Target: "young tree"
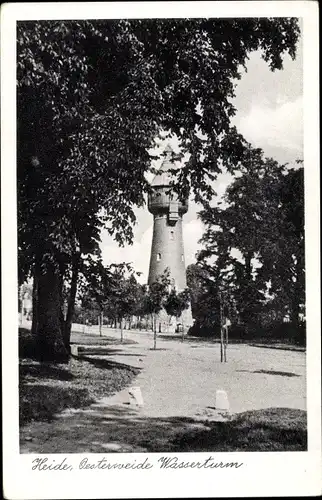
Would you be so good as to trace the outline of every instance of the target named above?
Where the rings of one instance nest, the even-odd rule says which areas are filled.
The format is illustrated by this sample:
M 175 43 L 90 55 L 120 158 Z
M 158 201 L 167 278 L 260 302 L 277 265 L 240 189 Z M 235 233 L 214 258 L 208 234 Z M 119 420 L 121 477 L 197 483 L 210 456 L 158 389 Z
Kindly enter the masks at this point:
M 178 318 L 182 315 L 183 311 L 189 308 L 190 304 L 190 296 L 189 289 L 187 288 L 179 293 L 174 290 L 171 291 L 167 300 L 164 307 L 169 315 L 172 315 Z M 185 325 L 183 320 L 182 325 L 182 341 L 184 340 L 185 330 Z
M 123 324 L 124 318 L 128 318 L 133 315 L 137 306 L 137 302 L 139 289 L 139 286 L 135 277 L 133 273 L 129 278 L 124 277 L 124 275 L 119 275 L 119 278 L 115 281 L 115 285 L 112 290 L 111 289 L 107 300 L 111 308 L 111 304 L 120 323 L 121 335 L 121 342 L 123 342 Z
M 164 303 L 164 308 L 169 316 L 173 316 L 177 318 L 177 319 L 181 316 L 183 311 L 189 307 L 190 303 L 190 294 L 188 289 L 178 292 L 173 288 L 168 295 Z M 182 341 L 184 338 L 184 325 L 182 325 Z
M 81 296 L 82 307 L 92 316 L 94 312 L 95 318 L 99 318 L 99 328 L 100 336 L 102 333 L 102 318 L 108 294 L 114 283 L 112 272 L 110 266 L 104 266 L 101 260 L 94 261 L 90 256 L 85 263 L 84 261 L 82 268 L 83 285 L 79 295 Z
M 137 273 L 133 269 L 131 265 L 126 263 L 108 265 L 104 266 L 101 261 L 93 262 L 91 259 L 87 269 L 87 285 L 85 294 L 83 299 L 89 304 L 94 301 L 100 317 L 105 313 L 108 317 L 112 317 L 120 323 L 121 335 L 121 341 L 123 341 L 123 324 L 124 318 L 129 317 L 134 313 L 137 303 L 140 287 L 136 278 Z M 100 326 L 103 321 L 100 320 Z
M 163 308 L 166 301 L 169 293 L 169 289 L 171 282 L 169 276 L 169 272 L 167 269 L 158 279 L 149 286 L 146 297 L 145 304 L 146 309 L 146 313 L 152 315 L 153 328 L 154 336 L 154 349 L 156 349 L 157 329 L 157 316 Z
M 136 325 L 141 324 L 142 320 L 146 315 L 146 311 L 147 289 L 147 285 L 138 283 L 136 285 L 135 297 L 135 301 L 134 306 L 132 312 L 133 316 L 135 316 L 137 321 Z M 146 320 L 145 323 L 147 323 Z M 146 317 L 145 320 L 147 319 Z
M 179 318 L 184 310 L 188 308 L 190 303 L 190 294 L 188 289 L 178 292 L 174 289 L 172 289 L 169 294 L 165 302 L 164 303 L 164 307 L 166 311 L 169 316 L 174 316 L 177 318 Z
M 177 177 L 176 189 L 185 197 L 191 185 L 197 201 L 208 200 L 213 192 L 207 181 L 215 178 L 222 165 L 231 170 L 238 164 L 244 147 L 242 138 L 229 123 L 236 110 L 231 103 L 235 84 L 250 52 L 259 49 L 272 70 L 282 69 L 282 57 L 287 51 L 294 59 L 299 30 L 296 18 L 253 18 L 245 19 L 120 20 L 116 21 L 37 21 L 19 22 L 17 29 L 17 98 L 18 110 L 17 133 L 19 280 L 32 274 L 34 278 L 34 330 L 43 359 L 67 359 L 68 355 L 64 341 L 65 327 L 62 312 L 62 288 L 65 275 L 71 272 L 77 282 L 76 256 L 98 251 L 100 229 L 105 225 L 118 242 L 131 241 L 133 235 L 131 227 L 135 219 L 133 207 L 142 205 L 148 187 L 145 174 L 150 167 L 151 157 L 148 153 L 161 129 L 177 135 L 184 153 L 190 153 L 189 159 Z

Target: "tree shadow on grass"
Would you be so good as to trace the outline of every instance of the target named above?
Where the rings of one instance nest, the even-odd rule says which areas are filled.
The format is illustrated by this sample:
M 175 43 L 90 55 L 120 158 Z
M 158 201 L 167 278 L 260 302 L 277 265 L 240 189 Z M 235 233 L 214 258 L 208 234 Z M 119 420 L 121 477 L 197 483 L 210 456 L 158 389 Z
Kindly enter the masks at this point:
M 63 388 L 65 387 L 49 384 L 34 384 L 22 383 L 19 388 L 20 392 L 20 396 L 19 415 L 20 425 L 24 425 L 29 422 L 35 420 L 39 420 L 52 421 L 57 413 L 67 408 L 83 407 L 92 404 L 94 400 L 85 388 L 73 387 Z
M 37 359 L 38 355 L 38 351 L 36 342 L 34 336 L 32 336 L 30 331 L 25 329 L 19 329 L 19 358 L 24 358 Z
M 78 356 L 81 356 L 84 360 L 84 357 L 96 355 L 99 356 L 99 355 L 106 356 L 112 355 L 121 356 L 125 356 L 142 357 L 146 356 L 146 354 L 140 353 L 133 353 L 127 352 L 121 349 L 105 349 L 107 348 L 99 349 L 92 349 L 91 347 L 85 346 L 89 348 L 83 349 L 82 348 L 82 347 L 86 347 L 79 344 L 78 344 L 80 347 Z
M 128 409 L 108 407 L 104 411 L 83 413 L 67 418 L 60 418 L 58 422 L 38 428 L 36 437 L 26 446 L 22 435 L 22 453 L 27 447 L 29 452 L 36 453 L 103 453 L 107 451 L 114 452 L 181 452 L 272 451 L 303 451 L 307 449 L 306 432 L 306 415 L 304 411 L 288 409 L 274 409 L 245 412 L 226 422 L 201 422 L 187 417 L 149 418 L 129 413 Z
M 198 428 L 205 428 L 204 424 L 196 423 L 193 419 L 179 418 L 144 418 L 137 416 L 127 408 L 123 411 L 119 408 L 114 410 L 109 408 L 103 411 L 91 410 L 68 416 L 62 417 L 51 423 L 39 423 L 34 436 L 31 430 L 22 429 L 21 436 L 21 445 L 25 443 L 24 436 L 32 436 L 32 442 L 27 444 L 28 452 L 47 453 L 103 453 L 107 451 L 114 452 L 147 452 L 172 451 L 172 440 L 179 434 Z M 24 453 L 25 445 L 20 451 Z
M 126 364 L 118 362 L 113 360 L 102 358 L 96 358 L 84 355 L 83 356 L 82 354 L 81 359 L 89 363 L 98 368 L 101 368 L 105 370 L 112 370 L 115 368 L 129 368 L 137 374 L 139 373 L 141 369 L 139 368 L 135 368 Z
M 54 419 L 56 414 L 67 408 L 82 408 L 87 407 L 103 396 L 109 396 L 121 390 L 132 382 L 133 378 L 139 373 L 140 369 L 104 359 L 95 359 L 89 358 L 83 360 L 79 359 L 73 360 L 66 366 L 35 362 L 30 359 L 22 359 L 19 368 L 19 404 L 20 424 L 25 425 L 31 421 L 50 421 Z
M 35 378 L 38 380 L 51 378 L 56 380 L 67 381 L 72 380 L 75 376 L 66 369 L 58 367 L 48 363 L 41 363 L 37 364 L 24 362 L 25 363 L 19 366 L 19 375 L 20 379 L 27 377 Z
M 77 343 L 75 345 L 79 346 L 79 350 L 85 353 L 90 351 L 94 351 L 98 353 L 111 354 L 122 352 L 122 349 L 118 348 L 113 348 L 97 345 L 90 345 Z

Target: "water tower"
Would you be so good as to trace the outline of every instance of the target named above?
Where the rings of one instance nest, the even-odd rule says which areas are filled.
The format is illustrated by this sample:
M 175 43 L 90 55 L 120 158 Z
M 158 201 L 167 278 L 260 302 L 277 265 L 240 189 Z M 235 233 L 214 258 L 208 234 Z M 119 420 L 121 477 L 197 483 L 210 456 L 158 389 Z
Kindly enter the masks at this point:
M 170 272 L 170 276 L 172 284 L 178 292 L 186 289 L 186 274 L 182 226 L 182 220 L 183 216 L 188 210 L 188 200 L 179 201 L 177 194 L 170 190 L 170 183 L 174 178 L 169 171 L 176 168 L 173 159 L 173 149 L 168 145 L 164 151 L 164 160 L 151 185 L 153 189 L 148 198 L 148 209 L 154 216 L 153 232 L 148 283 L 150 285 L 168 268 Z M 161 331 L 174 331 L 175 325 L 173 320 L 169 325 L 169 319 L 165 311 L 160 312 L 158 319 Z M 190 306 L 177 321 L 185 326 L 185 329 L 193 324 L 192 320 L 191 309 Z

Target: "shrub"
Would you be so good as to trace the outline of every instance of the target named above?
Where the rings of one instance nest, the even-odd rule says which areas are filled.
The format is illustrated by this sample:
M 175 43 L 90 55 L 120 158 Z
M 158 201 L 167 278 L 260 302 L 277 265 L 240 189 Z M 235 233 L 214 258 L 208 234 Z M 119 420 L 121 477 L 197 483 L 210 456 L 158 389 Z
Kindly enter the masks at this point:
M 305 322 L 301 323 L 298 330 L 295 329 L 293 324 L 280 321 L 274 321 L 270 323 L 266 321 L 264 325 L 259 323 L 254 323 L 251 325 L 246 325 L 234 323 L 229 327 L 229 340 L 240 341 L 252 341 L 283 342 L 283 343 L 288 342 L 297 344 L 301 346 L 306 346 L 306 327 Z M 211 338 L 220 340 L 220 328 L 219 324 L 212 324 L 198 320 L 196 320 L 194 324 L 188 331 L 188 335 L 205 338 Z

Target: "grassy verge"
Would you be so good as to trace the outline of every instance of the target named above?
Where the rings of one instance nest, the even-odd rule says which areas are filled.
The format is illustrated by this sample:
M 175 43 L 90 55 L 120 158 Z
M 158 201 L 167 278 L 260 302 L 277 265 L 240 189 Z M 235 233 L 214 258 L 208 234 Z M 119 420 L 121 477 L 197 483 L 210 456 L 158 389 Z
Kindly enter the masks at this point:
M 118 425 L 104 426 L 104 441 L 130 445 L 134 451 L 143 450 L 150 452 L 246 452 L 307 451 L 307 429 L 306 412 L 298 409 L 282 408 L 271 408 L 241 413 L 226 421 L 221 422 L 207 421 L 202 423 L 192 419 L 182 417 L 135 419 L 136 422 L 126 421 L 126 434 L 124 434 L 123 420 L 118 420 Z M 91 452 L 100 452 L 100 448 L 94 448 Z
M 100 336 L 96 334 L 84 333 L 80 331 L 73 331 L 71 335 L 71 344 L 88 345 L 92 346 L 119 345 L 121 342 L 119 337 L 108 337 Z M 129 344 L 127 345 L 137 344 L 136 341 L 130 339 L 124 338 L 122 344 L 122 345 Z
M 76 331 L 71 333 L 71 344 L 85 345 L 92 346 L 105 346 L 120 345 L 120 339 L 115 337 L 101 337 L 96 334 L 85 333 Z M 30 358 L 34 360 L 36 348 L 34 338 L 29 329 L 23 328 L 19 328 L 19 358 Z M 137 344 L 137 342 L 133 340 L 129 339 L 124 339 L 122 345 L 131 344 Z
M 29 330 L 21 328 L 19 332 L 19 410 L 20 426 L 32 421 L 52 421 L 56 414 L 67 408 L 83 408 L 91 404 L 100 397 L 107 396 L 125 388 L 137 374 L 140 370 L 124 365 L 120 366 L 105 359 L 100 365 L 97 360 L 91 359 L 84 360 L 71 358 L 68 364 L 46 363 L 40 363 L 34 359 L 35 347 L 34 339 Z M 72 334 L 72 342 L 95 345 L 112 345 L 118 343 L 117 339 L 94 337 L 78 334 Z
M 151 452 L 216 452 L 303 451 L 307 450 L 307 433 L 306 412 L 301 410 L 285 408 L 272 408 L 246 412 L 236 415 L 230 420 L 222 422 L 207 421 L 202 423 L 191 419 L 182 417 L 135 419 L 135 422 L 127 421 L 125 435 L 122 420 L 112 427 L 104 426 L 104 440 L 133 446 L 133 451 L 142 449 Z
M 303 451 L 307 450 L 307 421 L 306 412 L 298 409 L 282 408 L 272 408 L 245 412 L 237 415 L 232 420 L 225 422 L 209 422 L 209 429 L 205 430 L 186 433 L 176 438 L 173 443 L 174 449 L 182 452 L 189 451 L 218 451 L 222 452 L 235 451 L 239 452 L 252 451 Z
M 101 397 L 111 395 L 127 386 L 140 370 L 124 366 L 120 367 L 114 363 L 110 365 L 107 360 L 103 365 L 99 366 L 91 360 L 70 359 L 69 364 L 59 364 L 41 363 L 27 358 L 20 361 L 19 372 L 19 408 L 20 424 L 23 425 L 29 422 L 43 420 L 52 421 L 57 413 L 67 408 L 83 408 L 91 404 Z
M 240 452 L 307 451 L 306 422 L 305 411 L 282 408 L 275 408 L 242 413 L 225 422 L 217 422 L 209 421 L 199 422 L 192 418 L 178 417 L 163 417 L 153 418 L 139 417 L 134 413 L 132 418 L 130 408 L 111 408 L 108 414 L 76 414 L 71 417 L 49 425 L 44 422 L 31 429 L 29 425 L 21 429 L 22 452 L 35 453 L 95 453 L 120 452 L 156 452 L 160 453 L 201 452 Z

